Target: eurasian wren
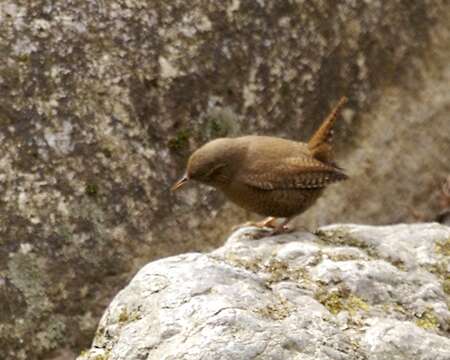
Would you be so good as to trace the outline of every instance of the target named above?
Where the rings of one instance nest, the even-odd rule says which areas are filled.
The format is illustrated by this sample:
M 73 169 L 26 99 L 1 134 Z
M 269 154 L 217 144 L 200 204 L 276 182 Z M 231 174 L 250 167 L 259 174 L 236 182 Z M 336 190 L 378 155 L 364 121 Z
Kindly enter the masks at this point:
M 291 218 L 303 212 L 313 204 L 328 185 L 347 178 L 342 169 L 334 163 L 331 143 L 334 123 L 340 110 L 347 100 L 344 96 L 307 143 L 293 141 L 275 137 L 261 136 L 246 136 L 234 138 L 219 138 L 209 142 L 195 151 L 189 158 L 185 174 L 172 188 L 173 192 L 191 179 L 214 187 L 223 192 L 228 199 L 245 209 L 269 217 L 255 225 L 272 227 L 277 231 L 283 231 Z M 274 225 L 275 218 L 286 218 L 280 225 Z

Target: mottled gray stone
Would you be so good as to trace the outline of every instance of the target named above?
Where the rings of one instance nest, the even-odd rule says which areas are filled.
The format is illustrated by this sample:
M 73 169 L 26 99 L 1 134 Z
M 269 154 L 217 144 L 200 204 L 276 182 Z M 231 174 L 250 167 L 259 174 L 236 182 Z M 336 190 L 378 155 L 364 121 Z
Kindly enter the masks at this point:
M 118 294 L 103 315 L 91 349 L 83 353 L 77 360 L 108 359 L 112 360 L 227 359 L 244 360 L 249 359 L 382 360 L 442 360 L 450 358 L 450 313 L 448 308 L 449 294 L 444 284 L 448 280 L 449 269 L 433 267 L 439 263 L 449 265 L 450 228 L 435 223 L 378 227 L 355 225 L 335 225 L 322 228 L 315 234 L 300 232 L 254 240 L 255 230 L 248 227 L 235 232 L 222 247 L 208 254 L 192 253 L 155 261 L 142 268 L 127 287 Z M 397 259 L 408 259 L 404 264 Z M 389 246 L 390 252 L 383 251 Z
M 383 360 L 387 359 L 392 360 L 414 359 L 427 360 L 446 360 L 450 358 L 450 339 L 430 333 L 420 328 L 409 322 L 401 321 L 390 319 L 373 319 L 370 324 L 362 340 L 361 345 L 370 355 L 370 360 Z

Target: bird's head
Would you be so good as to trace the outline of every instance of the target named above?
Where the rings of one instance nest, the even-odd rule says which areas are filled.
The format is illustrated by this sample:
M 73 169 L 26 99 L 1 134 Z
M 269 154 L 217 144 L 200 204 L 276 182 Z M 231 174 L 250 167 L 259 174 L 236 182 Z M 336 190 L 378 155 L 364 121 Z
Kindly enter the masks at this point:
M 188 161 L 185 173 L 180 180 L 177 181 L 171 189 L 175 191 L 190 180 L 195 180 L 208 185 L 217 186 L 228 183 L 235 172 L 236 166 L 245 150 L 234 138 L 219 138 L 207 143 L 195 151 L 190 157 Z

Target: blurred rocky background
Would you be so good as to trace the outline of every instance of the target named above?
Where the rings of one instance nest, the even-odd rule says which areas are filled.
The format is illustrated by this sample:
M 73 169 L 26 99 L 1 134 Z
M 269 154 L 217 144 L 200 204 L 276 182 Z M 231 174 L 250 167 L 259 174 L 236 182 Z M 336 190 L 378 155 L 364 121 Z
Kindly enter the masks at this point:
M 70 359 L 89 346 L 100 316 L 113 296 L 144 263 L 157 258 L 188 251 L 218 248 L 234 224 L 246 221 L 250 215 L 225 202 L 221 196 L 202 186 L 193 186 L 174 196 L 167 190 L 181 172 L 189 152 L 214 137 L 244 134 L 271 134 L 305 141 L 340 96 L 347 95 L 351 100 L 342 116 L 336 138 L 340 164 L 348 170 L 351 180 L 331 187 L 313 209 L 297 220 L 300 225 L 311 227 L 336 221 L 381 224 L 441 219 L 449 203 L 443 184 L 450 172 L 450 5 L 446 0 L 338 1 L 197 1 L 99 1 L 1 0 L 0 5 L 0 257 L 0 359 Z

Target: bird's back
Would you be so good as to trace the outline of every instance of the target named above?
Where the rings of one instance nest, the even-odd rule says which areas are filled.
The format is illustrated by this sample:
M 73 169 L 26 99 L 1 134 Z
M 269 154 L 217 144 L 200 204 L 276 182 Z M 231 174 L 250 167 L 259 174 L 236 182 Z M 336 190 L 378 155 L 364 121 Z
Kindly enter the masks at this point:
M 267 136 L 250 135 L 236 138 L 236 141 L 246 144 L 247 152 L 245 159 L 246 162 L 252 163 L 256 160 L 261 159 L 272 160 L 276 161 L 282 158 L 297 156 L 311 156 L 311 154 L 307 144 L 302 142 L 298 142 L 286 139 Z

